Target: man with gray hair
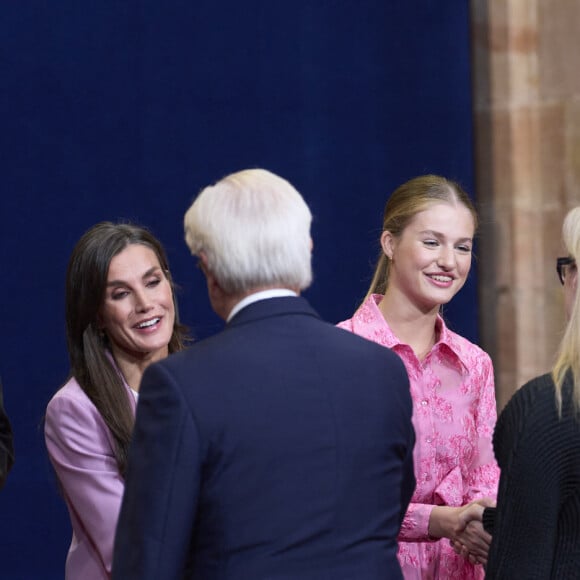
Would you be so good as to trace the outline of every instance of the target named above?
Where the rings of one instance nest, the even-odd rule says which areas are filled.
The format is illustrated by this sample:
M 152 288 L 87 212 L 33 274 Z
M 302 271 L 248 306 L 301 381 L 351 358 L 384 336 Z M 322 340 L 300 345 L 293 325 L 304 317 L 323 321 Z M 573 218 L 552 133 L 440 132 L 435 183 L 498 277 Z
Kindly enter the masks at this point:
M 322 321 L 300 293 L 311 284 L 311 210 L 289 182 L 267 171 L 256 169 L 237 172 L 202 190 L 185 215 L 185 237 L 190 250 L 199 260 L 214 311 L 227 322 L 223 331 L 147 368 L 142 382 L 124 496 L 116 537 L 113 578 L 119 580 L 226 580 L 372 580 L 402 578 L 397 558 L 397 533 L 415 486 L 412 457 L 414 439 L 408 378 L 402 362 L 392 351 Z

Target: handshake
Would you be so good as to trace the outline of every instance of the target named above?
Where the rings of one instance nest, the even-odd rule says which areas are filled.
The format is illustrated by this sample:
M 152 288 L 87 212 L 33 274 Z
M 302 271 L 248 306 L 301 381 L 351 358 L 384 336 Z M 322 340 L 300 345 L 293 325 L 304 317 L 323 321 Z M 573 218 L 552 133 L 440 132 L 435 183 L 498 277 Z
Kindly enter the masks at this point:
M 483 527 L 483 514 L 485 508 L 491 508 L 495 507 L 495 501 L 490 498 L 483 498 L 465 505 L 456 512 L 457 519 L 450 538 L 450 543 L 456 553 L 467 559 L 473 564 L 481 564 L 485 566 L 487 563 L 487 559 L 492 537 Z

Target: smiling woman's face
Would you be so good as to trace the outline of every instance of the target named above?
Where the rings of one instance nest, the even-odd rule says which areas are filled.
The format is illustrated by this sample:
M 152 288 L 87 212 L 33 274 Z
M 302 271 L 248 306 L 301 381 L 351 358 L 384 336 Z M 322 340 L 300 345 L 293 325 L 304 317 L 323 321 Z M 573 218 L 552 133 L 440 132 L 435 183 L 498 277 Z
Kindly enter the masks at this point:
M 112 259 L 109 268 L 104 302 L 99 319 L 101 328 L 108 336 L 112 351 L 117 359 L 136 359 L 149 358 L 154 361 L 162 358 L 168 354 L 168 347 L 174 327 L 175 311 L 171 285 L 161 267 L 155 252 L 147 246 L 140 244 L 130 244 Z
M 388 231 L 384 232 L 381 241 L 383 250 L 391 261 L 387 292 L 397 292 L 416 307 L 424 311 L 435 309 L 448 302 L 463 286 L 470 271 L 474 231 L 474 219 L 468 208 L 461 204 L 442 203 L 433 204 L 423 211 L 418 213 L 398 237 L 392 236 Z

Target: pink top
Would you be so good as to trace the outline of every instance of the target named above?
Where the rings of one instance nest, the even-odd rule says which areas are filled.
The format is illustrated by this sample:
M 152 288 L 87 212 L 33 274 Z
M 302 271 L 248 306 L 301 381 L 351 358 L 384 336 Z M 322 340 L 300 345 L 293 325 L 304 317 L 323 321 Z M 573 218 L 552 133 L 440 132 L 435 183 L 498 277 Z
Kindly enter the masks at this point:
M 392 332 L 378 307 L 382 295 L 373 295 L 364 302 L 351 319 L 341 322 L 338 326 L 394 350 L 402 359 L 409 375 L 413 408 L 413 423 L 416 434 L 414 461 L 417 485 L 400 532 L 399 558 L 405 579 L 420 578 L 484 578 L 484 570 L 455 554 L 448 540 L 431 541 L 427 533 L 430 513 L 435 505 L 461 506 L 475 499 L 486 497 L 496 497 L 499 472 L 492 449 L 492 437 L 496 419 L 496 406 L 492 363 L 490 357 L 480 348 L 447 328 L 441 317 L 437 319 L 439 339 L 423 361 L 419 361 L 410 346 L 400 342 Z
M 114 456 L 112 436 L 101 415 L 73 377 L 54 396 L 48 404 L 45 421 L 45 440 L 49 456 L 57 476 L 69 511 L 73 532 L 72 539 L 67 558 L 65 580 L 108 580 L 111 574 L 114 538 L 125 483 L 120 473 Z M 125 383 L 133 413 L 136 404 L 129 388 Z

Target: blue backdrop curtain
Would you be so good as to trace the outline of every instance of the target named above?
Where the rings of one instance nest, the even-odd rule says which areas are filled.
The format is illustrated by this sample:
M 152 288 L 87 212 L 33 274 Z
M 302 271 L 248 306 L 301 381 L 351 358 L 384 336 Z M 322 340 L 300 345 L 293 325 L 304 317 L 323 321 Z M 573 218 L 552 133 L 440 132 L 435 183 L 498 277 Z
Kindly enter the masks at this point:
M 0 8 L 1 156 L 2 347 L 0 358 L 6 405 L 14 426 L 17 462 L 4 490 L 0 492 L 2 579 L 62 578 L 71 527 L 44 449 L 41 423 L 46 402 L 68 375 L 63 309 L 65 267 L 74 243 L 87 228 L 102 219 L 129 219 L 149 226 L 166 246 L 179 292 L 181 316 L 198 339 L 218 331 L 223 324 L 210 310 L 204 282 L 183 242 L 182 217 L 194 196 L 204 186 L 230 172 L 249 167 L 265 167 L 289 179 L 305 197 L 313 212 L 315 282 L 305 294 L 325 319 L 336 322 L 350 316 L 365 293 L 377 255 L 383 207 L 390 192 L 403 181 L 430 171 L 458 179 L 471 192 L 473 184 L 468 2 L 455 1 L 315 0 L 225 2 L 217 0 L 117 0 L 44 2 L 21 0 L 3 2 Z M 452 328 L 477 341 L 475 270 L 468 283 L 445 312 Z

